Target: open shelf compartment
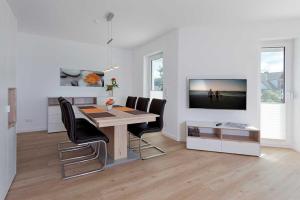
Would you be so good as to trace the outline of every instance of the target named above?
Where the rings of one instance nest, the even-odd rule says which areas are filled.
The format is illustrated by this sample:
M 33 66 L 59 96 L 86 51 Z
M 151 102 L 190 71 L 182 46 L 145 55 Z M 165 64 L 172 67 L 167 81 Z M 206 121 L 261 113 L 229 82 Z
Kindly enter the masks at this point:
M 209 139 L 221 139 L 221 130 L 216 128 L 202 128 L 194 126 L 188 126 L 188 136 L 191 137 L 197 137 Z
M 227 130 L 222 130 L 222 139 L 225 140 L 237 141 L 244 142 L 255 142 L 259 143 L 260 141 L 260 133 L 259 131 L 241 130 L 235 130 L 225 129 Z

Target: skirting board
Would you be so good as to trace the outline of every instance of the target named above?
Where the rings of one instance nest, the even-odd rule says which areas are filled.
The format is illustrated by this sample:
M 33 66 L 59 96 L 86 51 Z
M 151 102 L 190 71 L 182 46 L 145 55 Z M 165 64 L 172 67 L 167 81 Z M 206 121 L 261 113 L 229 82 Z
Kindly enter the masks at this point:
M 35 132 L 43 132 L 43 131 L 47 132 L 48 131 L 44 129 L 46 128 L 40 128 L 36 127 L 38 128 L 24 129 L 17 129 L 16 132 L 18 134 L 26 133 Z
M 5 190 L 3 191 L 4 193 L 0 195 L 0 199 L 6 199 L 6 197 L 12 185 L 12 183 L 13 183 L 16 176 L 16 172 L 13 172 L 15 173 L 11 176 L 8 185 L 7 183 L 5 188 L 2 188 Z M 1 191 L 0 191 L 1 193 L 3 192 Z
M 181 140 L 178 138 L 166 132 L 162 132 L 162 136 L 163 135 L 173 140 L 180 142 Z

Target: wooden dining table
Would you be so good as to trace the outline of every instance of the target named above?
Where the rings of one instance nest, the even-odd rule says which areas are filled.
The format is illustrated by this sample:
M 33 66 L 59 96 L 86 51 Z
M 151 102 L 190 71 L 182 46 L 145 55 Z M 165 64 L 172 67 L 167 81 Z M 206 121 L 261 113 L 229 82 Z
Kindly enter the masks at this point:
M 154 114 L 141 111 L 126 107 L 114 107 L 108 111 L 105 106 L 90 106 L 82 107 L 79 106 L 78 108 L 80 112 L 93 122 L 109 139 L 108 147 L 108 155 L 114 160 L 118 160 L 127 159 L 128 153 L 128 148 L 127 144 L 128 142 L 128 138 L 127 125 L 132 124 L 155 121 L 159 115 Z

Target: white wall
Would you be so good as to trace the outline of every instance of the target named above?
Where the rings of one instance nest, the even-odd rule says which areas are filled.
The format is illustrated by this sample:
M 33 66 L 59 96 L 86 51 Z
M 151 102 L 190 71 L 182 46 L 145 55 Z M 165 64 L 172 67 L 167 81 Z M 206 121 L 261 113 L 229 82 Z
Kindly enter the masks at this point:
M 165 110 L 164 123 L 164 133 L 168 136 L 176 140 L 179 139 L 177 134 L 179 126 L 178 125 L 178 115 L 177 111 L 178 105 L 178 95 L 177 91 L 178 83 L 177 77 L 178 75 L 177 71 L 178 65 L 177 61 L 178 53 L 178 31 L 173 31 L 166 34 L 161 37 L 154 40 L 146 44 L 136 48 L 134 52 L 135 82 L 137 82 L 136 93 L 139 96 L 143 96 L 143 85 L 144 65 L 145 57 L 158 52 L 163 52 L 164 62 L 164 75 L 163 79 L 164 85 L 164 97 L 167 101 Z
M 169 72 L 166 77 L 172 77 L 172 82 L 166 83 L 166 87 L 171 89 L 172 98 L 178 98 L 178 100 L 170 99 L 173 103 L 169 115 L 166 115 L 166 121 L 171 114 L 171 122 L 168 135 L 169 134 L 178 139 L 185 140 L 184 127 L 184 121 L 189 120 L 228 121 L 247 123 L 260 127 L 260 73 L 260 49 L 262 41 L 269 40 L 295 39 L 294 88 L 295 92 L 293 122 L 290 125 L 295 128 L 290 129 L 293 136 L 292 141 L 294 148 L 300 150 L 300 134 L 296 131 L 298 130 L 297 123 L 300 119 L 300 61 L 298 56 L 300 53 L 300 20 L 289 20 L 287 21 L 278 21 L 262 23 L 242 24 L 232 27 L 213 26 L 201 27 L 190 27 L 182 28 L 150 42 L 135 49 L 135 66 L 137 73 L 137 78 L 142 84 L 143 71 L 143 64 L 142 60 L 145 55 L 162 50 L 175 52 L 168 62 L 178 63 L 175 65 L 164 65 L 165 70 Z M 247 111 L 210 110 L 200 109 L 188 109 L 187 88 L 187 79 L 191 77 L 196 78 L 248 78 L 248 84 Z M 142 94 L 142 85 L 138 89 L 138 93 Z M 172 35 L 178 35 L 175 37 L 169 37 Z M 166 90 L 169 96 L 170 91 Z
M 297 151 L 300 151 L 300 136 L 298 123 L 300 122 L 300 35 L 295 41 L 294 47 L 295 45 L 294 60 L 294 98 L 294 114 L 293 112 L 294 124 L 293 130 L 294 136 L 294 146 Z
M 259 78 L 258 74 L 259 70 L 259 40 L 252 35 L 248 29 L 242 28 L 208 27 L 210 28 L 184 28 L 179 30 L 179 66 L 178 70 L 180 75 L 178 80 L 179 84 L 178 91 L 179 103 L 179 123 L 181 127 L 181 139 L 184 140 L 185 136 L 184 131 L 185 125 L 185 121 L 189 120 L 202 121 L 230 121 L 242 123 L 248 123 L 259 127 L 259 119 L 258 88 Z M 192 109 L 188 109 L 187 81 L 188 78 L 236 78 L 247 79 L 248 88 L 247 89 L 247 111 L 224 110 Z
M 8 88 L 12 88 L 16 86 L 15 81 L 15 47 L 17 27 L 17 23 L 15 18 L 12 13 L 6 1 L 7 0 L 0 0 L 0 139 L 0 199 L 4 199 L 12 181 L 16 173 L 16 134 L 15 128 L 8 129 L 8 115 L 5 109 L 8 104 Z
M 287 40 L 297 39 L 294 47 L 295 63 L 293 67 L 294 73 L 294 84 L 295 97 L 292 118 L 288 125 L 292 141 L 291 146 L 300 151 L 300 135 L 297 131 L 297 123 L 300 119 L 300 105 L 299 101 L 300 97 L 299 83 L 300 75 L 300 62 L 298 56 L 300 52 L 300 43 L 298 38 L 300 37 L 300 20 L 289 20 L 287 21 L 277 21 L 265 23 L 244 24 L 233 27 L 214 27 L 192 28 L 183 28 L 179 30 L 179 73 L 181 78 L 179 81 L 179 122 L 181 126 L 181 140 L 185 137 L 183 128 L 185 120 L 206 120 L 213 121 L 217 120 L 224 121 L 231 121 L 247 123 L 260 127 L 260 77 L 259 73 L 260 69 L 260 49 L 262 41 L 271 40 Z M 248 79 L 247 111 L 232 111 L 193 109 L 187 109 L 187 93 L 185 81 L 187 77 L 195 77 L 246 78 Z
M 99 70 L 103 70 L 107 62 L 107 49 L 101 46 L 88 44 L 33 35 L 22 33 L 18 33 L 17 38 L 17 76 L 18 98 L 18 121 L 17 132 L 23 132 L 43 130 L 47 130 L 47 97 L 55 96 L 96 96 L 104 99 L 107 94 L 104 88 L 70 87 L 60 86 L 59 67 L 78 69 Z M 113 49 L 113 62 L 119 65 L 120 69 L 105 74 L 105 82 L 109 81 L 110 77 L 116 77 L 121 88 L 114 90 L 114 95 L 122 104 L 127 96 L 133 94 L 133 83 L 132 78 L 133 74 L 132 65 L 132 51 L 124 49 Z

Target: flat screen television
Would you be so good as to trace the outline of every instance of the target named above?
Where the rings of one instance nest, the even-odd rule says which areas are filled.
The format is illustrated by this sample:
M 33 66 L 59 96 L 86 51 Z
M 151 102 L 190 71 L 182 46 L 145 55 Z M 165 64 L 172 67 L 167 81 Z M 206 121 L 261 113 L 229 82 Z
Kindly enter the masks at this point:
M 247 79 L 189 79 L 189 108 L 217 109 L 240 110 L 246 110 L 247 98 Z

